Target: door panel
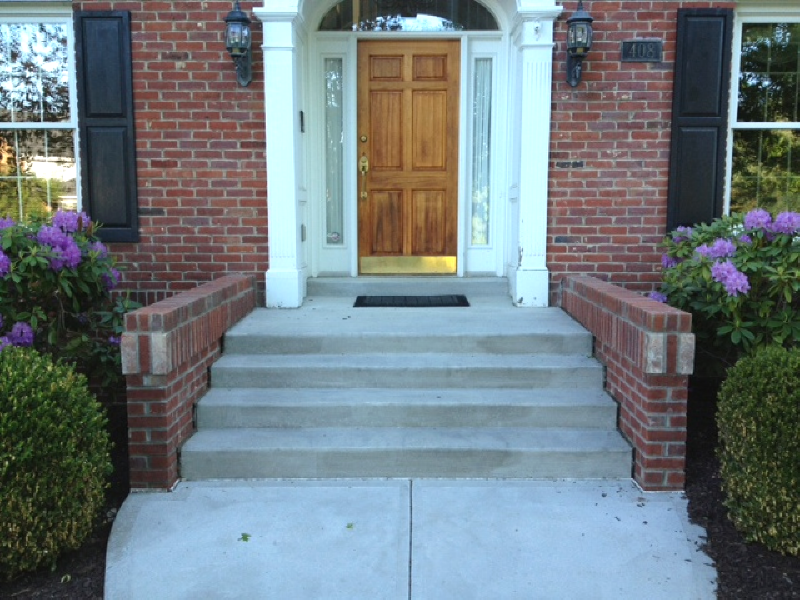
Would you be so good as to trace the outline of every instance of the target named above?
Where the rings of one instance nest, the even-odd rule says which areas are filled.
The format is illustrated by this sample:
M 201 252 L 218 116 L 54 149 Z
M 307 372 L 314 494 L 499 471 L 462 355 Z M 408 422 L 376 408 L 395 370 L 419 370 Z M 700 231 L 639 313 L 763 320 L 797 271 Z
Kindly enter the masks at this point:
M 411 244 L 413 254 L 424 255 L 442 255 L 446 250 L 444 242 L 446 237 L 445 222 L 447 218 L 445 195 L 444 190 L 432 190 L 424 191 L 416 190 L 412 196 L 412 218 L 413 228 L 411 232 L 412 237 Z
M 370 123 L 369 136 L 372 141 L 372 150 L 368 157 L 371 163 L 371 168 L 378 170 L 402 170 L 402 136 L 403 126 L 402 93 L 398 91 L 377 91 L 370 94 L 371 110 L 376 114 L 380 114 L 381 118 Z
M 372 190 L 373 198 L 371 204 L 370 225 L 372 241 L 371 254 L 396 254 L 401 253 L 403 248 L 402 227 L 402 209 L 401 194 L 396 191 L 390 191 Z
M 448 100 L 445 92 L 414 92 L 412 101 L 413 111 L 413 156 L 412 169 L 417 170 L 436 170 L 443 171 L 447 169 L 446 141 L 447 131 L 447 114 Z
M 359 43 L 358 142 L 358 164 L 368 161 L 368 172 L 359 174 L 359 272 L 364 273 L 456 273 L 458 201 L 458 146 L 460 42 L 451 40 L 430 41 L 364 41 Z

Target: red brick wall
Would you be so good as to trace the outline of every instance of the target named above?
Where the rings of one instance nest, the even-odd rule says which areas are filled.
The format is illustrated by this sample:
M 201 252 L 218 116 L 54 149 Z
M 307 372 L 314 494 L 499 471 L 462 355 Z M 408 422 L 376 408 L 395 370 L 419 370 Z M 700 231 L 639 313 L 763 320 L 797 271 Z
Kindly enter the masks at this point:
M 638 293 L 590 277 L 568 276 L 562 280 L 562 307 L 595 336 L 594 355 L 606 366 L 606 390 L 619 404 L 619 429 L 631 443 L 635 451 L 634 477 L 644 490 L 682 490 L 685 480 L 688 375 L 692 372 L 694 356 L 694 336 L 691 332 L 691 315 L 669 306 L 646 298 Z
M 178 450 L 194 431 L 193 417 L 195 404 L 208 390 L 208 369 L 221 354 L 222 338 L 225 332 L 256 307 L 255 278 L 241 275 L 232 275 L 224 277 L 127 314 L 121 345 L 123 372 L 127 379 L 128 439 L 131 489 L 171 489 L 179 478 Z
M 650 291 L 660 279 L 660 251 L 658 246 L 666 231 L 673 74 L 676 49 L 677 8 L 735 8 L 735 2 L 592 0 L 584 5 L 594 18 L 594 44 L 583 65 L 583 80 L 576 89 L 566 84 L 566 21 L 576 10 L 578 0 L 565 0 L 563 16 L 556 22 L 549 198 L 548 264 L 551 274 L 551 303 L 558 304 L 559 281 L 567 274 L 588 274 L 635 290 Z M 659 63 L 623 63 L 620 59 L 622 40 L 649 38 L 663 40 L 663 61 Z
M 136 299 L 148 304 L 229 273 L 252 273 L 262 283 L 267 266 L 267 230 L 265 122 L 260 23 L 253 23 L 254 79 L 248 88 L 238 87 L 234 67 L 224 45 L 224 18 L 234 4 L 229 0 L 194 0 L 96 1 L 73 1 L 74 10 L 127 10 L 131 12 L 135 117 L 136 121 L 139 215 L 141 235 L 139 244 L 111 244 L 111 249 L 123 263 L 125 288 L 139 290 Z M 247 12 L 264 2 L 242 0 L 242 9 Z
M 253 273 L 262 285 L 268 259 L 264 95 L 260 24 L 254 23 L 254 80 L 248 89 L 239 87 L 223 42 L 224 18 L 232 6 L 231 0 L 106 0 L 75 0 L 75 10 L 130 10 L 132 18 L 141 243 L 111 245 L 127 269 L 125 286 L 141 291 L 139 299 L 147 304 L 229 272 Z M 732 1 L 593 0 L 585 5 L 594 17 L 595 43 L 584 65 L 583 82 L 573 89 L 565 81 L 566 20 L 576 10 L 577 0 L 564 0 L 564 14 L 556 23 L 549 195 L 548 265 L 552 275 L 551 303 L 558 304 L 559 281 L 567 274 L 589 274 L 636 290 L 649 291 L 659 282 L 660 254 L 658 245 L 665 233 L 673 73 L 678 7 L 735 7 Z M 665 43 L 662 63 L 621 63 L 620 42 L 637 38 L 658 38 Z M 248 12 L 262 1 L 244 0 L 241 7 Z

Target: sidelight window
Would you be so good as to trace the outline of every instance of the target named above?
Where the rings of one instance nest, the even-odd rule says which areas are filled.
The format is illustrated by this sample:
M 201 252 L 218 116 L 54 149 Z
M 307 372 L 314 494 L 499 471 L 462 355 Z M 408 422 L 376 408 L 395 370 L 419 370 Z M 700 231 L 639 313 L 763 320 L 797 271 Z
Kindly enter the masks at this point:
M 490 243 L 489 234 L 491 199 L 490 171 L 492 106 L 492 58 L 477 58 L 474 65 L 472 111 L 471 212 L 471 245 L 476 246 L 485 246 Z
M 326 244 L 337 246 L 344 244 L 344 201 L 343 168 L 344 115 L 343 106 L 343 60 L 339 58 L 326 58 L 324 62 L 325 78 L 325 151 L 325 204 Z

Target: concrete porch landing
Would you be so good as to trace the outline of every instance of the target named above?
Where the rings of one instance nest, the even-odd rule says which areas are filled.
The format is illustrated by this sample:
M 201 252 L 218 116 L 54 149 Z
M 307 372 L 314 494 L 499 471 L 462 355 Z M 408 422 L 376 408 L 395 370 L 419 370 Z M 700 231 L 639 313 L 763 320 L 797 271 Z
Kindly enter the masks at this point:
M 324 600 L 513 600 L 627 600 L 713 600 L 716 574 L 709 558 L 699 549 L 704 531 L 687 521 L 685 499 L 681 493 L 644 493 L 630 481 L 329 480 L 325 481 L 183 482 L 170 494 L 133 494 L 127 499 L 116 520 L 109 544 L 105 596 L 109 600 L 249 599 Z

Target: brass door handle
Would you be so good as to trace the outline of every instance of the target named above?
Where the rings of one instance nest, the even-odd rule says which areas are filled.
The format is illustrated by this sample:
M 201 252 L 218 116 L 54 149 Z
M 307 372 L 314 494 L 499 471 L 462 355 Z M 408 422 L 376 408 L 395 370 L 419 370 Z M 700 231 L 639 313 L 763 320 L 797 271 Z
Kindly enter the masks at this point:
M 360 196 L 363 199 L 367 198 L 367 193 L 366 189 L 367 183 L 366 176 L 369 170 L 369 163 L 368 158 L 363 154 L 359 162 L 359 169 L 361 173 L 362 179 L 362 190 Z

